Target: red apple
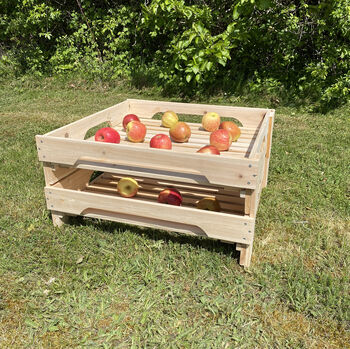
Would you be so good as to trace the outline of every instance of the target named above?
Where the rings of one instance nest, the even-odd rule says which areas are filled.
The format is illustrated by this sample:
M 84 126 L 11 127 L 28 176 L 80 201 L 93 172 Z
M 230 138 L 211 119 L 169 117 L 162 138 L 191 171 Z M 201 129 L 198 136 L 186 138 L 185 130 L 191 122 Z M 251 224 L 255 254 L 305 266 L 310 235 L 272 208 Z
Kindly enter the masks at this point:
M 98 130 L 95 135 L 95 141 L 105 142 L 112 143 L 120 143 L 120 136 L 118 132 L 114 129 L 110 127 L 106 127 Z
M 230 132 L 232 139 L 233 142 L 237 141 L 241 134 L 241 130 L 240 129 L 234 122 L 230 121 L 225 121 L 221 123 L 219 128 L 221 129 L 225 129 L 229 132 Z
M 206 145 L 208 146 L 205 146 L 201 148 L 196 152 L 199 153 L 205 153 L 209 154 L 220 155 L 220 153 L 218 149 L 214 146 L 210 145 Z
M 214 131 L 218 129 L 220 124 L 220 117 L 217 113 L 213 112 L 209 112 L 205 114 L 202 119 L 202 125 L 204 129 L 210 132 Z
M 172 111 L 166 111 L 162 116 L 162 126 L 169 128 L 170 128 L 176 124 L 179 120 L 178 121 L 178 117 L 176 113 Z
M 172 144 L 171 140 L 167 135 L 163 134 L 158 134 L 154 136 L 153 136 L 150 141 L 150 146 L 151 148 L 168 149 L 172 149 Z
M 232 138 L 230 133 L 226 130 L 224 129 L 220 129 L 215 131 L 210 134 L 210 145 L 211 145 L 215 146 L 218 150 L 223 151 L 228 150 L 232 142 Z
M 123 128 L 126 129 L 128 123 L 132 121 L 140 121 L 137 115 L 133 114 L 126 114 L 128 115 L 124 116 L 123 121 Z
M 160 192 L 158 198 L 158 202 L 172 205 L 180 206 L 182 202 L 182 197 L 180 193 L 177 189 L 173 188 L 167 188 Z
M 146 126 L 142 123 L 138 121 L 132 121 L 128 123 L 126 128 L 127 138 L 132 142 L 138 143 L 139 142 L 143 142 L 144 139 L 147 131 Z
M 171 139 L 177 142 L 183 143 L 188 141 L 191 135 L 191 130 L 189 126 L 184 122 L 179 122 L 174 125 L 174 126 L 170 128 L 169 132 Z

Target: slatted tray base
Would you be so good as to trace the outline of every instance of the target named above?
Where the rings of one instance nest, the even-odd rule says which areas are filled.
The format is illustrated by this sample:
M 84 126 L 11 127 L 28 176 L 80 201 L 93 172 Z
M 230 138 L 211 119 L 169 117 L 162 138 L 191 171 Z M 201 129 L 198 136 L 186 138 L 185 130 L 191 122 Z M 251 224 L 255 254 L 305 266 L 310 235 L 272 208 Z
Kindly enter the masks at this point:
M 142 177 L 132 177 L 140 184 L 140 187 L 137 195 L 131 199 L 136 200 L 141 200 L 147 202 L 157 202 L 158 195 L 163 190 L 170 187 L 174 187 L 180 191 L 183 198 L 182 206 L 187 207 L 196 208 L 196 203 L 201 199 L 207 197 L 216 198 L 220 203 L 222 213 L 240 215 L 244 215 L 244 199 L 240 197 L 240 190 L 233 188 L 228 189 L 218 186 L 207 186 L 183 183 L 178 181 L 167 181 Z M 113 196 L 120 196 L 117 190 L 117 182 L 126 175 L 111 173 L 103 173 L 86 186 L 85 191 L 95 193 L 101 193 Z

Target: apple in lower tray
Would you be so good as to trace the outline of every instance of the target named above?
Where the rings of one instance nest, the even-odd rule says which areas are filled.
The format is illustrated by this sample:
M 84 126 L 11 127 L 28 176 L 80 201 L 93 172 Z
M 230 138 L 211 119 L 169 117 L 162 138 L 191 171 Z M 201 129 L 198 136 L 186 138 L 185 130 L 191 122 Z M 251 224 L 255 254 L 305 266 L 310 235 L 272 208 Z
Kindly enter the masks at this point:
M 146 135 L 147 130 L 145 125 L 142 123 L 138 121 L 132 121 L 127 124 L 126 129 L 127 137 L 129 141 L 136 143 L 143 142 Z
M 197 202 L 197 208 L 204 210 L 214 211 L 219 212 L 221 211 L 221 209 L 219 201 L 215 198 L 211 197 L 207 197 L 202 199 Z
M 123 128 L 126 129 L 128 123 L 132 121 L 140 121 L 138 116 L 134 114 L 128 114 L 124 116 L 123 121 Z
M 158 202 L 167 204 L 179 206 L 182 204 L 182 199 L 183 201 L 181 194 L 177 189 L 173 188 L 169 188 L 162 190 L 159 194 L 158 198 Z
M 214 146 L 210 145 L 206 145 L 208 146 L 205 146 L 201 148 L 196 152 L 199 153 L 203 153 L 216 155 L 220 155 L 220 151 Z
M 177 115 L 175 112 L 171 111 L 166 111 L 162 116 L 162 126 L 169 128 L 173 127 L 179 120 Z
M 228 150 L 232 142 L 232 138 L 230 133 L 226 130 L 224 129 L 220 129 L 215 131 L 210 134 L 210 145 L 212 145 L 216 147 L 219 151 L 224 151 Z
M 95 135 L 95 141 L 111 143 L 120 143 L 120 136 L 118 132 L 114 129 L 110 127 L 105 127 L 98 130 Z
M 139 187 L 138 183 L 135 179 L 128 177 L 124 177 L 119 180 L 117 185 L 117 189 L 120 195 L 127 198 L 133 197 L 137 194 Z
M 219 128 L 221 129 L 225 129 L 230 133 L 232 138 L 232 142 L 236 142 L 240 136 L 241 135 L 241 131 L 240 129 L 234 122 L 230 121 L 225 121 L 221 123 Z
M 169 132 L 171 139 L 177 142 L 183 143 L 188 141 L 191 135 L 191 130 L 189 126 L 184 122 L 179 122 L 174 125 L 174 126 L 170 128 Z
M 158 134 L 154 136 L 153 136 L 150 141 L 150 146 L 151 148 L 166 149 L 172 149 L 172 144 L 171 140 L 167 135 L 163 134 Z
M 202 118 L 202 125 L 204 129 L 211 132 L 216 130 L 219 128 L 220 122 L 220 116 L 215 112 L 207 112 Z

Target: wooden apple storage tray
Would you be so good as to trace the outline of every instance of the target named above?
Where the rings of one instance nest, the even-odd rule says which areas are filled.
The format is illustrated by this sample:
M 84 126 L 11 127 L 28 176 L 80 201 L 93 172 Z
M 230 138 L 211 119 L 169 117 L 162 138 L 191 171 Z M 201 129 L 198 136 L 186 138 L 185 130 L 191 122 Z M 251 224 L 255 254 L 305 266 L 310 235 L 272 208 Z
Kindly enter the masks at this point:
M 166 102 L 129 99 L 123 102 L 43 135 L 37 135 L 36 140 L 39 160 L 43 162 L 46 185 L 45 192 L 48 209 L 52 211 L 54 225 L 62 225 L 70 215 L 79 215 L 204 236 L 236 244 L 236 249 L 240 251 L 240 264 L 248 267 L 250 263 L 254 236 L 255 219 L 261 191 L 267 182 L 268 171 L 274 115 L 274 110 L 266 109 Z M 161 121 L 152 119 L 153 114 L 172 110 L 180 114 L 202 115 L 211 111 L 217 112 L 221 117 L 235 118 L 242 123 L 241 136 L 238 141 L 233 143 L 228 152 L 221 152 L 221 156 L 195 153 L 198 149 L 209 143 L 209 132 L 203 130 L 199 123 L 187 123 L 191 126 L 192 135 L 188 143 L 173 143 L 173 150 L 154 149 L 149 147 L 149 141 L 152 136 L 159 133 L 168 134 L 168 129 L 161 127 Z M 127 141 L 122 126 L 123 117 L 130 113 L 136 114 L 147 127 L 147 135 L 144 143 L 132 143 Z M 88 130 L 107 121 L 121 134 L 121 144 L 95 142 L 93 137 L 84 140 Z M 132 198 L 123 198 L 116 191 L 117 180 L 124 176 L 134 177 L 141 186 L 138 195 Z M 157 202 L 158 193 L 163 189 L 172 185 L 180 191 L 184 198 L 182 207 L 161 204 Z M 203 197 L 217 197 L 223 210 L 219 212 L 196 209 L 196 202 Z M 100 175 L 90 181 L 93 171 L 102 171 Z

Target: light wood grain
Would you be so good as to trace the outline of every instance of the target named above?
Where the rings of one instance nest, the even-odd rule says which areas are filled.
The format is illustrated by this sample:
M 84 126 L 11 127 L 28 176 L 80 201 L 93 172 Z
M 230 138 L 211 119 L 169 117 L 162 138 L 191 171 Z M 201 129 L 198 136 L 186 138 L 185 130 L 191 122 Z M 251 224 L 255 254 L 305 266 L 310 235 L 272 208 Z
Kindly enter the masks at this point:
M 186 174 L 198 176 L 200 178 L 205 177 L 208 183 L 247 188 L 255 188 L 259 161 L 255 159 L 237 159 L 233 158 L 228 161 L 224 158 L 219 156 L 200 156 L 201 154 L 192 154 L 178 153 L 173 151 L 158 149 L 141 149 L 126 145 L 65 139 L 57 137 L 37 136 L 37 143 L 40 143 L 40 150 L 38 150 L 39 159 L 42 161 L 54 162 L 80 168 L 97 169 L 97 166 L 111 165 L 110 169 L 104 169 L 108 172 L 115 172 L 122 167 L 126 168 L 131 171 L 134 169 L 144 172 L 152 172 L 154 176 L 164 173 L 173 176 Z
M 119 123 L 128 112 L 129 110 L 129 101 L 125 101 L 120 103 L 88 116 L 52 131 L 46 134 L 46 136 L 50 136 L 70 138 L 79 139 L 84 139 L 86 132 L 91 128 L 100 124 L 104 122 L 111 122 L 111 124 Z
M 251 108 L 237 107 L 218 105 L 197 104 L 185 103 L 169 102 L 159 101 L 139 100 L 129 99 L 130 107 L 130 112 L 145 117 L 151 118 L 154 114 L 171 110 L 179 114 L 184 114 L 203 115 L 207 112 L 216 112 L 221 116 L 234 118 L 240 121 L 244 127 L 257 127 L 263 117 L 266 113 L 268 109 L 260 108 Z
M 149 220 L 153 220 L 155 224 L 162 225 L 164 221 L 187 225 L 195 226 L 202 230 L 207 237 L 236 242 L 248 243 L 252 240 L 253 234 L 248 231 L 254 231 L 254 219 L 244 216 L 199 210 L 192 208 L 167 205 L 141 200 L 137 200 L 113 196 L 113 197 L 100 194 L 49 187 L 45 188 L 45 192 L 48 197 L 52 209 L 56 211 L 80 215 L 95 209 L 127 215 L 147 218 Z
M 273 110 L 272 110 L 269 115 L 269 120 L 267 138 L 267 146 L 265 156 L 264 176 L 262 184 L 262 188 L 266 187 L 268 178 L 269 166 L 271 150 L 272 138 L 274 119 L 275 115 L 275 111 Z

